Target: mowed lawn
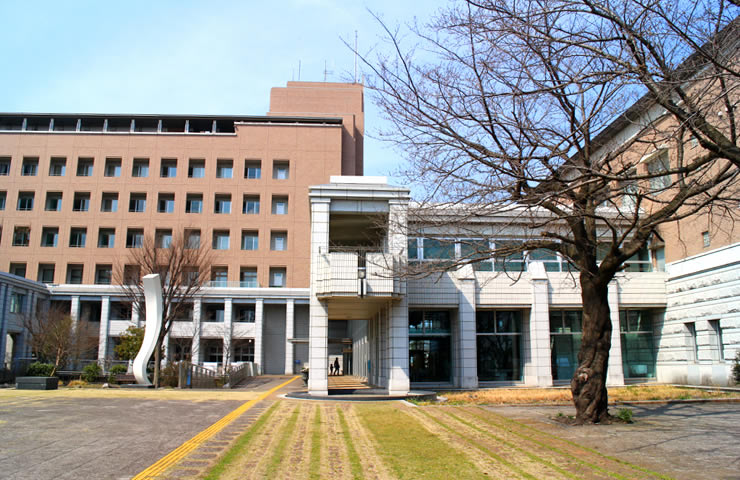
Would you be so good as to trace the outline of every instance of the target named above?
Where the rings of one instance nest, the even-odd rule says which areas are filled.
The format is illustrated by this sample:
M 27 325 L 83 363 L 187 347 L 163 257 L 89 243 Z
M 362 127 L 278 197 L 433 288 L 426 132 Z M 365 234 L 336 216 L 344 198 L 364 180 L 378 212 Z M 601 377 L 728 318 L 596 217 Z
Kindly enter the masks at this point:
M 277 400 L 239 437 L 225 453 L 211 462 L 206 479 L 257 479 L 270 478 L 293 479 L 475 479 L 479 478 L 518 479 L 667 479 L 668 477 L 556 437 L 477 406 L 432 406 L 414 407 L 399 402 L 385 403 L 322 403 Z

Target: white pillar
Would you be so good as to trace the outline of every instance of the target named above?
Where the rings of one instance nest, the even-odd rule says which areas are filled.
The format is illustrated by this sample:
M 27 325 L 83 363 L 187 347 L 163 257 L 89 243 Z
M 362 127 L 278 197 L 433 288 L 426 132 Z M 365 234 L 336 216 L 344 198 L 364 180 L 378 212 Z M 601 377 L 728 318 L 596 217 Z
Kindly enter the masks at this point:
M 101 300 L 101 312 L 99 336 L 98 357 L 98 364 L 104 368 L 107 354 L 109 325 L 110 303 L 110 296 L 103 296 Z
M 201 316 L 202 308 L 202 298 L 196 298 L 193 303 L 193 336 L 191 348 L 191 363 L 198 364 L 201 362 L 200 351 Z
M 455 379 L 458 388 L 477 388 L 478 384 L 477 369 L 476 317 L 475 290 L 476 286 L 474 272 L 472 266 L 467 265 L 458 271 L 459 287 L 458 334 L 457 338 L 459 355 L 458 359 L 458 367 L 459 378 Z
M 224 358 L 223 356 L 224 368 L 231 364 L 233 360 L 232 344 L 232 328 L 233 320 L 232 309 L 233 303 L 232 298 L 226 298 L 224 301 L 224 321 L 223 344 L 223 348 Z
M 616 279 L 610 282 L 608 286 L 608 301 L 612 326 L 611 347 L 609 357 L 607 376 L 607 385 L 611 386 L 618 385 L 624 385 L 624 377 L 621 346 L 621 336 L 619 318 L 619 309 L 618 280 Z
M 290 375 L 294 374 L 294 348 L 293 344 L 290 340 L 294 337 L 294 299 L 288 299 L 286 304 L 285 323 L 286 321 L 285 332 L 286 343 L 285 348 L 285 374 Z
M 74 326 L 78 323 L 80 316 L 80 296 L 72 296 L 70 304 L 70 317 L 72 318 Z
M 532 306 L 529 321 L 529 365 L 525 367 L 525 384 L 529 386 L 552 386 L 552 381 L 550 338 L 548 281 L 543 262 L 532 262 L 529 269 L 532 281 Z
M 136 306 L 136 304 L 134 301 L 131 305 L 131 320 L 134 325 L 135 326 L 140 328 L 141 324 L 139 310 Z
M 255 309 L 255 325 L 254 352 L 255 372 L 258 376 L 263 372 L 263 336 L 264 304 L 264 300 L 261 298 L 256 300 Z
M 310 395 L 324 396 L 328 394 L 328 305 L 319 299 L 316 293 L 320 275 L 319 268 L 323 259 L 321 255 L 328 254 L 329 238 L 329 223 L 330 199 L 311 199 L 311 267 L 309 329 L 309 371 L 308 390 Z
M 394 302 L 389 310 L 390 316 L 388 323 L 389 339 L 388 344 L 389 360 L 388 395 L 404 395 L 408 393 L 410 389 L 409 364 L 408 310 L 407 296 L 403 296 L 400 301 Z

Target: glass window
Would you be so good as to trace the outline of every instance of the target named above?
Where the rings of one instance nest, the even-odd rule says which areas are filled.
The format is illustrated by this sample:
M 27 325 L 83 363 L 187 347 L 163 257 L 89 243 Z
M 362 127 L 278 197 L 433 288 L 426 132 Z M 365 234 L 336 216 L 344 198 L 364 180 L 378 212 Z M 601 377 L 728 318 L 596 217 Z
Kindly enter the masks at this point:
M 18 195 L 17 210 L 22 211 L 29 211 L 33 210 L 33 206 L 35 194 L 34 192 L 19 192 Z
M 217 161 L 216 178 L 222 178 L 227 179 L 233 177 L 233 160 L 229 159 L 218 159 Z
M 76 248 L 84 248 L 86 243 L 86 227 L 74 227 L 70 229 L 70 235 L 69 246 Z
M 149 177 L 148 176 L 149 162 L 149 158 L 135 158 L 133 162 L 132 173 L 132 177 L 143 178 Z
M 466 259 L 481 259 L 472 264 L 475 271 L 493 271 L 493 263 L 490 254 L 491 249 L 488 240 L 482 239 L 464 239 L 459 241 L 460 245 L 461 258 Z
M 114 248 L 115 244 L 115 228 L 100 228 L 98 238 L 98 248 Z
M 142 248 L 144 241 L 144 233 L 143 229 L 129 228 L 127 231 L 126 248 Z
M 286 215 L 288 212 L 288 197 L 282 196 L 272 196 L 272 214 L 279 215 Z
M 214 230 L 213 237 L 212 248 L 216 250 L 229 250 L 229 230 Z
M 45 211 L 61 211 L 62 203 L 62 192 L 47 192 L 45 206 Z
M 131 193 L 130 196 L 129 208 L 129 212 L 144 212 L 146 207 L 146 193 Z
M 101 207 L 101 212 L 116 212 L 117 210 L 118 197 L 118 193 L 111 193 L 105 192 L 102 194 Z
M 85 212 L 89 210 L 90 200 L 90 192 L 75 192 L 73 200 L 73 211 L 78 212 Z
M 259 246 L 258 235 L 258 231 L 244 230 L 242 233 L 241 250 L 257 250 Z
M 233 362 L 254 362 L 254 339 L 245 339 L 243 340 L 234 340 L 234 347 Z
M 190 159 L 188 169 L 188 178 L 203 178 L 205 175 L 205 160 L 201 159 Z
M 201 242 L 201 233 L 199 229 L 186 229 L 184 234 L 186 246 L 186 248 L 191 249 L 196 249 L 200 248 Z
M 0 176 L 8 176 L 10 172 L 10 165 L 11 161 L 10 157 L 0 157 Z
M 426 260 L 449 260 L 455 258 L 455 240 L 428 238 L 423 238 L 423 258 Z
M 25 308 L 26 298 L 26 294 L 18 292 L 12 292 L 10 298 L 10 312 L 19 314 L 24 312 Z
M 77 176 L 88 177 L 93 175 L 93 168 L 94 160 L 91 158 L 78 158 L 77 172 Z
M 625 261 L 625 271 L 632 272 L 648 272 L 652 271 L 652 261 L 650 257 L 650 252 L 647 246 L 643 246 L 637 253 Z
M 172 229 L 155 229 L 155 244 L 156 248 L 169 248 L 172 242 L 173 235 L 172 233 Z
M 96 265 L 95 278 L 95 284 L 107 285 L 111 284 L 112 274 L 112 265 Z
M 41 247 L 56 247 L 58 243 L 58 237 L 59 227 L 43 227 L 42 232 Z
M 224 323 L 224 304 L 205 304 L 206 322 L 213 322 Z M 214 361 L 213 359 L 208 361 Z
M 52 157 L 50 161 L 49 176 L 64 176 L 66 168 L 66 157 Z
M 0 210 L 5 210 L 6 203 L 7 193 L 6 191 L 0 191 Z
M 259 214 L 260 210 L 260 199 L 259 195 L 244 195 L 243 200 L 243 214 Z
M 662 174 L 670 170 L 670 165 L 668 151 L 666 150 L 657 155 L 655 158 L 647 162 L 647 168 L 648 174 L 652 176 L 649 180 L 651 190 L 656 191 L 663 190 L 670 187 L 671 183 L 671 179 L 670 174 Z
M 271 234 L 271 242 L 270 246 L 272 251 L 283 251 L 287 250 L 287 232 L 283 231 L 272 231 Z
M 502 311 L 478 310 L 476 316 L 478 381 L 518 381 L 522 380 L 521 329 L 521 311 Z
M 163 213 L 173 213 L 175 208 L 175 195 L 170 193 L 160 193 L 158 201 L 158 212 Z
M 656 358 L 653 337 L 652 319 L 649 311 L 631 310 L 623 310 L 619 311 L 620 320 L 621 342 L 623 369 L 625 378 L 655 378 Z
M 526 263 L 524 260 L 524 251 L 520 252 L 516 252 L 509 255 L 503 256 L 495 259 L 494 264 L 494 270 L 498 272 L 522 272 L 526 271 Z M 517 249 L 521 244 L 522 242 L 501 240 L 497 240 L 495 243 L 495 247 L 497 250 L 502 249 Z
M 552 375 L 555 380 L 571 380 L 577 366 L 577 355 L 580 348 L 581 340 L 581 327 L 582 311 L 550 310 L 550 329 L 551 333 L 550 337 L 551 349 Z
M 14 231 L 12 242 L 12 246 L 28 246 L 30 239 L 30 227 L 23 227 L 15 226 Z
M 37 157 L 32 158 L 28 157 L 23 159 L 21 174 L 23 176 L 36 176 L 37 174 L 39 161 Z
M 50 284 L 54 283 L 55 264 L 46 264 L 40 263 L 38 269 L 38 281 L 43 283 Z
M 450 316 L 448 311 L 417 310 L 409 312 L 409 334 L 447 334 L 451 333 Z
M 557 253 L 544 249 L 536 249 L 528 252 L 528 261 L 539 261 L 543 263 L 546 271 L 549 272 L 559 272 L 561 268 L 561 262 Z
M 244 178 L 251 179 L 261 179 L 261 160 L 246 160 L 245 163 Z
M 186 195 L 186 213 L 202 213 L 203 202 L 203 198 L 202 194 L 197 194 L 191 193 Z
M 120 158 L 107 158 L 105 166 L 104 175 L 106 177 L 120 177 L 121 173 L 121 167 L 122 163 Z
M 216 194 L 214 201 L 214 213 L 219 214 L 227 214 L 231 213 L 231 194 Z
M 160 178 L 175 178 L 177 170 L 177 159 L 162 159 L 161 161 Z
M 280 180 L 285 180 L 289 178 L 289 161 L 277 161 L 277 160 L 273 162 L 273 179 Z
M 67 268 L 67 273 L 66 280 L 68 284 L 81 284 L 83 277 L 83 265 L 79 264 L 69 264 Z
M 211 286 L 216 287 L 224 287 L 228 286 L 228 267 L 213 267 L 212 270 Z
M 270 267 L 269 275 L 270 281 L 270 287 L 286 287 L 286 267 Z
M 258 283 L 257 274 L 257 267 L 242 267 L 240 270 L 240 286 L 244 288 L 254 288 L 259 287 Z
M 9 273 L 21 277 L 25 278 L 26 274 L 27 266 L 25 262 L 11 262 L 10 264 Z
M 451 341 L 449 336 L 442 337 L 409 337 L 409 370 L 411 382 L 449 382 L 451 377 Z

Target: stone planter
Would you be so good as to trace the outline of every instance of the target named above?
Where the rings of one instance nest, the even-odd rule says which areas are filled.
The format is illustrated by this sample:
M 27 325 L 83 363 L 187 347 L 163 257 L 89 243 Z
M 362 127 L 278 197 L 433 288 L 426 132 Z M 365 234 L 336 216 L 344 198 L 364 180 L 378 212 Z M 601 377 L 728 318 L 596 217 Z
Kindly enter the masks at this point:
M 59 380 L 58 377 L 16 377 L 16 389 L 39 390 L 52 390 L 57 389 Z

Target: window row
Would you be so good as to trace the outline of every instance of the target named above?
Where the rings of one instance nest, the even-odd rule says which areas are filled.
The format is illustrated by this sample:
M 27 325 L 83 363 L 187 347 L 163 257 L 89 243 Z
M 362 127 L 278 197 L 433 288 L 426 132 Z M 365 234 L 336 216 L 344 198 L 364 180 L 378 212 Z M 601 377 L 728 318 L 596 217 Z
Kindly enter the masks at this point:
M 75 118 L 76 117 L 22 116 L 1 116 L 0 121 L 0 130 L 7 131 L 65 132 L 145 133 L 179 133 L 202 134 L 235 133 L 235 121 L 241 121 L 237 118 L 222 118 L 218 119 L 208 118 L 183 118 L 121 117 L 104 118 L 99 116 Z
M 215 193 L 213 203 L 213 214 L 230 214 L 232 210 L 232 194 Z M 202 213 L 204 206 L 203 193 L 187 193 L 185 201 L 185 213 Z M 102 192 L 100 206 L 100 212 L 118 212 L 119 196 L 118 192 Z M 242 214 L 260 214 L 260 194 L 244 194 L 242 198 Z M 175 193 L 158 193 L 157 198 L 157 213 L 173 213 L 175 209 Z M 73 212 L 86 212 L 90 210 L 91 204 L 91 192 L 74 192 L 73 199 Z M 16 210 L 21 211 L 30 211 L 34 209 L 35 191 L 18 191 Z M 129 193 L 128 212 L 146 212 L 147 193 L 135 193 Z M 288 215 L 288 195 L 271 195 L 271 213 L 275 215 Z M 44 207 L 45 211 L 62 211 L 63 192 L 47 192 Z M 7 191 L 0 191 L 0 210 L 4 210 L 6 205 Z
M 258 279 L 258 268 L 254 266 L 240 266 L 238 284 L 230 284 L 228 280 L 228 266 L 213 266 L 210 272 L 208 286 L 213 287 L 231 287 L 254 288 L 260 287 Z M 95 264 L 94 284 L 111 285 L 113 278 L 113 264 Z M 283 266 L 270 266 L 269 271 L 269 287 L 285 287 L 287 283 L 287 269 Z M 52 263 L 38 263 L 37 281 L 49 284 L 61 279 L 56 279 L 56 265 Z M 70 263 L 67 268 L 63 282 L 69 284 L 82 284 L 84 269 L 84 264 Z M 136 265 L 124 265 L 123 277 L 126 282 L 136 282 L 141 278 L 140 267 Z M 27 264 L 23 262 L 10 262 L 9 273 L 22 277 L 27 277 Z M 199 275 L 199 272 L 185 271 L 182 275 Z
M 234 159 L 217 159 L 213 168 L 214 178 L 225 179 L 234 178 Z M 103 166 L 104 177 L 121 177 L 123 165 L 122 157 L 106 157 Z M 177 178 L 178 158 L 161 158 L 159 166 L 159 178 Z M 246 159 L 243 165 L 243 179 L 260 179 L 262 175 L 262 160 Z M 130 171 L 131 177 L 140 178 L 149 177 L 150 163 L 149 158 L 133 158 Z M 49 163 L 48 176 L 54 177 L 65 176 L 67 172 L 67 157 L 51 156 Z M 187 178 L 206 178 L 206 159 L 189 159 L 187 166 Z M 75 174 L 79 177 L 89 177 L 93 175 L 95 159 L 91 157 L 78 157 L 75 167 Z M 287 180 L 290 175 L 290 162 L 286 160 L 272 160 L 272 178 L 276 180 Z M 38 176 L 40 166 L 39 157 L 23 157 L 21 165 L 21 176 Z M 11 167 L 11 157 L 0 157 L 0 176 L 10 175 Z
M 88 231 L 87 227 L 70 227 L 68 247 L 79 248 L 86 248 Z M 101 227 L 98 229 L 97 248 L 114 248 L 116 244 L 116 228 Z M 58 247 L 60 235 L 59 227 L 53 226 L 42 227 L 40 247 Z M 259 230 L 241 230 L 240 250 L 259 250 Z M 126 248 L 143 248 L 145 240 L 144 228 L 126 228 Z M 286 251 L 288 247 L 288 232 L 283 230 L 271 230 L 269 248 L 273 251 Z M 216 230 L 212 232 L 211 248 L 215 250 L 229 250 L 231 235 L 229 230 Z M 30 245 L 31 228 L 27 226 L 16 226 L 13 231 L 12 246 L 26 247 Z M 154 246 L 158 248 L 170 248 L 173 238 L 173 229 L 155 229 Z M 197 229 L 185 229 L 185 248 L 196 249 L 201 247 L 201 231 Z M 2 230 L 0 228 L 0 239 Z

